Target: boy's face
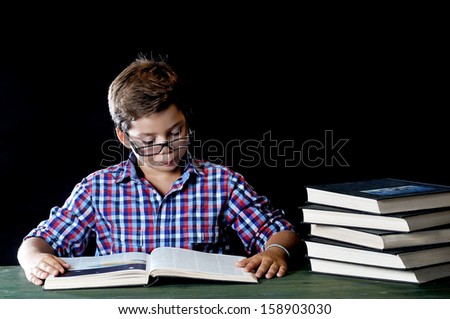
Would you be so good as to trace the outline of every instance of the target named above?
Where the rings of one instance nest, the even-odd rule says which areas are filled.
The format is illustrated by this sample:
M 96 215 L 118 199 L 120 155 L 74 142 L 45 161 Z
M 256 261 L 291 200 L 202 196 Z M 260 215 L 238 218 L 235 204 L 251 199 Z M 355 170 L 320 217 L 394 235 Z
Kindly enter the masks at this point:
M 129 130 L 125 133 L 121 132 L 124 145 L 131 148 L 138 159 L 139 164 L 160 171 L 172 171 L 178 168 L 178 165 L 182 157 L 186 154 L 188 147 L 188 130 L 186 120 L 182 112 L 173 104 L 165 110 L 147 117 L 141 118 L 132 122 Z M 162 147 L 158 145 L 169 141 L 175 141 L 170 146 L 166 144 Z

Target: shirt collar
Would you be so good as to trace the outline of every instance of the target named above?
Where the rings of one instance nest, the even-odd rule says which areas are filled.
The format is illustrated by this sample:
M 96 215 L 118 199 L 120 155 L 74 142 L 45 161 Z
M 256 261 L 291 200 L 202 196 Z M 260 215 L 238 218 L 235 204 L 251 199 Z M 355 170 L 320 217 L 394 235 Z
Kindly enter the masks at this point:
M 130 152 L 129 158 L 122 163 L 122 170 L 120 170 L 115 180 L 116 184 L 130 180 L 140 181 L 140 170 L 137 166 L 137 159 L 133 152 Z M 193 174 L 200 175 L 204 175 L 202 167 L 202 162 L 192 157 L 191 153 L 187 151 L 186 158 L 186 162 L 182 174 L 183 175 L 187 174 L 186 178 L 187 177 Z

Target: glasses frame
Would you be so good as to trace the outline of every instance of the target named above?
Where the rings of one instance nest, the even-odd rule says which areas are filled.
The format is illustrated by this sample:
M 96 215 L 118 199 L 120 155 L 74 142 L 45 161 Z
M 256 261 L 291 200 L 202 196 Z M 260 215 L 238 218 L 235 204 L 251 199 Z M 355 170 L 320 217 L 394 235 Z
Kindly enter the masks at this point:
M 155 144 L 147 146 L 138 147 L 133 141 L 129 135 L 128 132 L 124 132 L 133 150 L 140 156 L 152 156 L 160 154 L 166 145 L 169 149 L 174 150 L 185 148 L 188 148 L 191 142 L 191 132 L 188 133 L 188 135 L 176 139 L 170 140 L 168 140 L 162 143 Z M 158 146 L 160 147 L 159 151 L 151 154 L 144 154 L 140 151 L 143 149 L 152 147 L 156 147 Z M 186 140 L 189 142 L 186 146 L 175 148 L 173 147 L 172 143 L 176 142 L 181 140 Z

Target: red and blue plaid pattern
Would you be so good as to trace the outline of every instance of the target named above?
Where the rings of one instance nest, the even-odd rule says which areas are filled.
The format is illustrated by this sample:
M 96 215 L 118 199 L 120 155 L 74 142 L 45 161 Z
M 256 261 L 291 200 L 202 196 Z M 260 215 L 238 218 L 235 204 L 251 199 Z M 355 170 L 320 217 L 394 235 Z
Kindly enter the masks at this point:
M 96 235 L 97 254 L 101 255 L 129 251 L 144 251 L 149 253 L 155 248 L 161 246 L 169 246 L 221 253 L 233 253 L 229 236 L 230 230 L 236 232 L 248 254 L 262 251 L 268 238 L 275 233 L 282 230 L 293 230 L 292 224 L 285 220 L 283 211 L 272 209 L 267 198 L 258 195 L 242 176 L 229 168 L 189 157 L 183 174 L 172 186 L 167 195 L 161 196 L 135 167 L 135 159 L 132 154 L 128 160 L 90 174 L 74 187 L 72 193 L 61 207 L 52 207 L 49 219 L 43 221 L 26 236 L 43 237 L 55 250 L 59 256 L 77 256 L 82 255 L 92 234 Z

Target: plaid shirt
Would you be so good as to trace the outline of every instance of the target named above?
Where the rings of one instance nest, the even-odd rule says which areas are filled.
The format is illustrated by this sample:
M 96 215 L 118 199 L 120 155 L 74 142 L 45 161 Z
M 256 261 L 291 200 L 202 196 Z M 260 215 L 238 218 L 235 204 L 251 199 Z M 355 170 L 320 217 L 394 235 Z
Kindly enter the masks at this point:
M 266 197 L 257 195 L 241 175 L 226 167 L 193 159 L 189 156 L 182 176 L 174 182 L 166 196 L 161 196 L 144 177 L 140 169 L 136 170 L 135 159 L 133 153 L 128 160 L 90 174 L 77 184 L 63 206 L 51 208 L 49 219 L 43 221 L 25 237 L 42 237 L 53 247 L 59 256 L 78 256 L 82 255 L 92 234 L 96 236 L 97 255 L 102 255 L 130 251 L 144 251 L 149 253 L 155 248 L 161 246 L 172 246 L 211 252 L 232 253 L 230 230 L 234 231 L 242 242 L 247 254 L 251 254 L 262 251 L 268 238 L 275 233 L 284 230 L 293 230 L 293 226 L 284 219 L 283 210 L 272 210 Z

